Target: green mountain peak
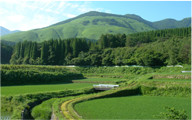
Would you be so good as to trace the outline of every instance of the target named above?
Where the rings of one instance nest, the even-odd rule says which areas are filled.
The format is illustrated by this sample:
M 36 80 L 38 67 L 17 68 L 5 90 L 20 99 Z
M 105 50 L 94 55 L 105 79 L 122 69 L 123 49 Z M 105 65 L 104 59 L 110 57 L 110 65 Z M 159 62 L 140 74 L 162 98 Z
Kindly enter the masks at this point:
M 139 32 L 155 30 L 159 29 L 174 28 L 185 27 L 189 27 L 191 24 L 191 19 L 187 19 L 187 18 L 180 21 L 168 20 L 170 19 L 155 22 L 151 22 L 146 20 L 139 16 L 134 14 L 119 15 L 108 13 L 94 11 L 90 11 L 90 12 L 85 13 L 73 18 L 56 23 L 44 28 L 31 30 L 23 32 L 13 33 L 15 34 L 6 35 L 1 38 L 1 40 L 18 42 L 19 41 L 25 41 L 23 40 L 32 41 L 39 41 L 39 42 L 52 39 L 57 39 L 76 38 L 74 37 L 81 38 L 85 38 L 94 40 L 98 40 L 101 35 L 104 34 L 110 33 L 111 34 L 117 34 L 119 33 L 124 34 L 122 33 L 127 34 Z

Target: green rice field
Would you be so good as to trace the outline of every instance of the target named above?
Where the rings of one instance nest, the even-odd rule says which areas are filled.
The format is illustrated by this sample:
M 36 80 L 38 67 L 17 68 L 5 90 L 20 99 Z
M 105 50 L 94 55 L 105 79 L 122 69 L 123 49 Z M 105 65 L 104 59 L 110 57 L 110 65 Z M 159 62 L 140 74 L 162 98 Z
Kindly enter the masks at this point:
M 85 119 L 158 119 L 157 116 L 161 113 L 159 112 L 163 112 L 167 111 L 163 108 L 168 107 L 173 107 L 177 110 L 184 110 L 187 112 L 187 116 L 191 118 L 191 103 L 190 98 L 171 97 L 155 96 L 133 96 L 129 97 L 123 97 L 111 98 L 97 99 L 79 103 L 75 105 L 75 109 L 78 113 L 80 115 Z
M 93 84 L 89 83 L 69 83 L 67 84 L 57 84 L 41 85 L 32 85 L 16 86 L 5 86 L 1 87 L 1 95 L 10 95 L 27 94 L 34 93 L 47 92 L 60 91 L 68 89 L 74 89 L 72 90 L 79 89 L 88 87 L 92 87 Z
M 114 83 L 120 81 L 126 81 L 126 79 L 118 78 L 87 78 L 87 79 L 73 80 L 73 82 L 87 82 L 90 83 L 88 82 L 92 83 L 90 82 L 97 83 Z
M 79 89 L 88 87 L 92 87 L 93 85 L 101 82 L 112 83 L 119 81 L 124 81 L 124 79 L 110 78 L 90 78 L 86 79 L 76 80 L 73 81 L 78 83 L 71 83 L 59 84 L 55 84 L 39 85 L 26 85 L 10 86 L 2 86 L 1 89 L 1 95 L 13 95 L 24 94 L 37 93 L 42 92 L 46 92 L 61 91 L 67 89 L 74 89 L 72 90 Z M 94 83 L 91 83 L 92 82 Z

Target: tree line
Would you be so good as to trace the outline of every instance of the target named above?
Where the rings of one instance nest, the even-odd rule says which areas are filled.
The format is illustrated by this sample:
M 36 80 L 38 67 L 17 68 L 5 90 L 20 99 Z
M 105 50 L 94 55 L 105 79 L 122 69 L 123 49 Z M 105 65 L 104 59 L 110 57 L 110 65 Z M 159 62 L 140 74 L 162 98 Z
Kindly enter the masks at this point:
M 87 52 L 89 49 L 88 43 L 85 39 L 73 38 L 74 39 L 60 40 L 51 40 L 40 43 L 29 41 L 20 42 L 15 45 L 14 49 L 10 62 L 12 64 L 34 64 L 53 65 L 60 65 L 67 64 L 66 61 L 78 56 L 79 52 L 84 51 L 82 52 Z
M 190 42 L 191 30 L 190 28 L 179 28 L 175 29 L 169 29 L 138 33 L 126 35 L 124 34 L 115 34 L 117 35 L 109 34 L 102 35 L 98 41 L 92 41 L 80 38 L 74 38 L 62 40 L 50 40 L 40 43 L 28 41 L 20 42 L 15 45 L 11 58 L 10 63 L 13 64 L 32 64 L 55 65 L 93 65 L 97 66 L 124 65 L 135 65 L 158 66 L 166 65 L 185 64 L 190 64 L 191 58 L 190 56 L 191 50 Z
M 191 36 L 191 29 L 190 27 L 188 28 L 182 28 L 170 29 L 160 30 L 145 32 L 136 33 L 127 35 L 123 34 L 122 35 L 120 34 L 114 35 L 110 34 L 102 35 L 99 40 L 98 42 L 101 49 L 109 48 L 124 47 L 131 47 L 138 46 L 143 43 L 147 43 L 154 42 L 158 40 L 163 40 L 161 41 L 168 39 L 172 37 L 182 38 L 183 37 L 187 37 Z

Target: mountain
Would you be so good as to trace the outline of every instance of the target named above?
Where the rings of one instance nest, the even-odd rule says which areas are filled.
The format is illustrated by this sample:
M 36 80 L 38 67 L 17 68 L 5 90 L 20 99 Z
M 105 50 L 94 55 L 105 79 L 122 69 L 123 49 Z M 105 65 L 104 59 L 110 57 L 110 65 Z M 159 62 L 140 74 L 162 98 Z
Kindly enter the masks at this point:
M 20 31 L 18 30 L 11 31 L 6 28 L 5 28 L 1 26 L 0 27 L 0 36 L 1 36 L 13 33 L 18 32 Z
M 39 42 L 52 39 L 62 39 L 78 37 L 79 38 L 85 38 L 94 40 L 98 40 L 101 35 L 104 34 L 109 33 L 114 34 L 123 33 L 127 34 L 139 32 L 155 30 L 160 29 L 170 28 L 189 27 L 191 24 L 191 18 L 187 18 L 180 21 L 178 21 L 171 19 L 161 20 L 163 21 L 152 22 L 145 20 L 139 16 L 133 14 L 119 15 L 100 12 L 92 11 L 80 15 L 76 17 L 63 21 L 54 24 L 44 28 L 31 30 L 23 32 L 14 33 L 9 35 L 6 35 L 1 38 L 2 40 L 11 41 L 15 41 L 15 42 L 27 40 L 30 41 L 37 41 Z
M 159 21 L 153 23 L 153 26 L 157 29 L 173 28 L 175 28 L 187 27 L 191 26 L 191 18 L 186 18 L 184 19 L 180 21 L 179 21 L 172 19 L 167 19 Z

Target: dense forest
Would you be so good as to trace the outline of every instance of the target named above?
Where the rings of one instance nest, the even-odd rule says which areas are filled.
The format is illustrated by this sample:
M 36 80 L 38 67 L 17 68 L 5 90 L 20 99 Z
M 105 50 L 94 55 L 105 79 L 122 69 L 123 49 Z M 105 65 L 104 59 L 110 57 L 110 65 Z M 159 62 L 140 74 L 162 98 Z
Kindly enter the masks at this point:
M 17 43 L 14 47 L 13 53 L 11 47 L 2 44 L 2 58 L 8 61 L 10 59 L 10 64 L 27 64 L 58 65 L 89 65 L 100 66 L 123 65 L 133 65 L 156 66 L 168 65 L 183 64 L 190 64 L 191 58 L 191 28 L 178 28 L 176 29 L 171 29 L 161 30 L 146 32 L 136 33 L 127 35 L 123 34 L 108 34 L 102 35 L 98 41 L 92 41 L 81 38 L 74 38 L 62 40 L 50 40 L 39 43 L 30 41 L 26 41 Z M 11 60 L 10 56 L 11 54 Z
M 9 63 L 10 58 L 11 60 L 12 51 L 13 53 L 13 48 L 10 46 L 3 43 L 1 43 L 1 63 L 5 64 L 3 63 Z

